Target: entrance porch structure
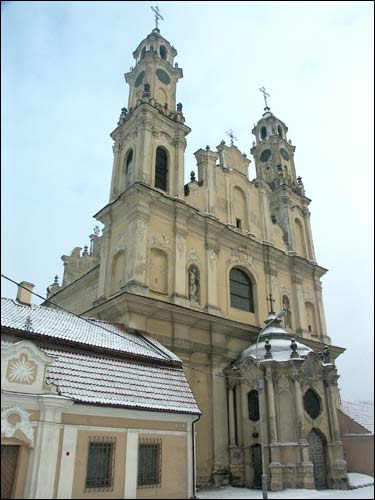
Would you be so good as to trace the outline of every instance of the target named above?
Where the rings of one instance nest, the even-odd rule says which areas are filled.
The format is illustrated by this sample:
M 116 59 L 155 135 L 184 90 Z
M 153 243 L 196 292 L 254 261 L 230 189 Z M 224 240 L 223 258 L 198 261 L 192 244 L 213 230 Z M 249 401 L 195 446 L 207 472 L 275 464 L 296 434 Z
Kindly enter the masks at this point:
M 337 410 L 339 403 L 337 383 L 338 375 L 326 346 L 323 353 L 316 353 L 299 339 L 298 342 L 281 327 L 281 322 L 272 311 L 265 324 L 272 323 L 261 335 L 258 346 L 259 368 L 257 368 L 255 342 L 242 352 L 226 371 L 228 394 L 230 481 L 233 485 L 255 488 L 261 484 L 262 465 L 260 452 L 263 445 L 265 469 L 269 489 L 274 491 L 286 488 L 329 488 L 346 489 L 348 484 L 347 474 L 337 415 Z M 263 415 L 263 430 L 259 424 Z

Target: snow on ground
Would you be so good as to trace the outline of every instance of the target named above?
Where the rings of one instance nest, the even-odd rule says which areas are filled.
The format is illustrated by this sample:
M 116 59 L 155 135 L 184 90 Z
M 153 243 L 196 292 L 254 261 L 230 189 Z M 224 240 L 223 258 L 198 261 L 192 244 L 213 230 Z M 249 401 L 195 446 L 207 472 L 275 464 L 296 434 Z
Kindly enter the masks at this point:
M 351 486 L 356 487 L 360 487 L 366 485 L 373 485 L 374 483 L 374 477 L 363 474 L 357 473 L 348 473 L 349 481 Z
M 374 478 L 363 474 L 355 473 L 348 473 L 350 485 L 358 488 L 351 490 L 327 490 L 287 489 L 277 492 L 268 492 L 268 497 L 270 500 L 275 499 L 350 499 L 374 499 Z M 208 489 L 197 492 L 197 499 L 262 499 L 262 491 L 253 489 L 243 488 L 235 488 L 230 485 L 225 487 Z M 372 486 L 363 486 L 370 484 Z

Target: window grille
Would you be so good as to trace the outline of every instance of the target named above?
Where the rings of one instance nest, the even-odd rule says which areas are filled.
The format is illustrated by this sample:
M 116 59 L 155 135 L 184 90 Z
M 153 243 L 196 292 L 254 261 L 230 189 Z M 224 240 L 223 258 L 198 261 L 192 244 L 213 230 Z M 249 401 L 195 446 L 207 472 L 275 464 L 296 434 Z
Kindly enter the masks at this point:
M 248 393 L 248 403 L 249 419 L 253 421 L 258 421 L 260 416 L 259 413 L 259 397 L 258 392 L 257 390 L 253 390 Z
M 151 442 L 149 443 L 139 443 L 138 466 L 138 486 L 159 486 L 161 483 L 161 442 Z
M 230 275 L 230 293 L 231 307 L 243 310 L 245 311 L 254 312 L 253 298 L 252 289 L 252 285 L 250 280 L 244 272 L 236 268 L 231 270 Z
M 116 442 L 115 438 L 107 437 L 90 437 L 89 444 L 86 481 L 86 490 L 88 489 L 92 490 L 94 488 L 102 490 L 111 491 L 113 490 L 114 477 L 114 466 L 115 446 Z

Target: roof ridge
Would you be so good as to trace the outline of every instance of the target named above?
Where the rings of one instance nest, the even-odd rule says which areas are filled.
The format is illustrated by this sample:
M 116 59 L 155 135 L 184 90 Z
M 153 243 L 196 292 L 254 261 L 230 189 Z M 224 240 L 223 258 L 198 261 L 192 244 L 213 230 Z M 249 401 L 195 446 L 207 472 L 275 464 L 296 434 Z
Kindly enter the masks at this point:
M 343 403 L 356 404 L 354 405 L 368 406 L 373 408 L 374 406 L 374 404 L 368 403 L 359 402 L 353 401 L 342 401 L 341 404 Z

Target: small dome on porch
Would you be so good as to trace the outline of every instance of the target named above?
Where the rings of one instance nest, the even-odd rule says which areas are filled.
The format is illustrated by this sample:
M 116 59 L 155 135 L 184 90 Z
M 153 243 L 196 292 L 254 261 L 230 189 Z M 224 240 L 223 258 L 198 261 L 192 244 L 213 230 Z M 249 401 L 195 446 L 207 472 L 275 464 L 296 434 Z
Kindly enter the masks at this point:
M 258 344 L 258 357 L 260 358 L 260 362 L 265 361 L 269 361 L 269 359 L 265 359 L 266 350 L 265 348 L 266 340 L 268 340 L 271 347 L 272 359 L 274 361 L 280 362 L 289 360 L 293 351 L 291 348 L 293 336 L 291 334 L 275 332 L 275 330 L 280 330 L 283 332 L 283 329 L 278 327 L 269 327 L 274 331 L 266 337 L 263 334 Z M 256 342 L 244 350 L 239 357 L 237 363 L 242 361 L 245 359 L 250 357 L 256 360 Z M 300 358 L 305 359 L 309 352 L 313 352 L 311 348 L 308 347 L 300 342 L 294 341 L 297 348 L 293 350 L 298 353 Z

